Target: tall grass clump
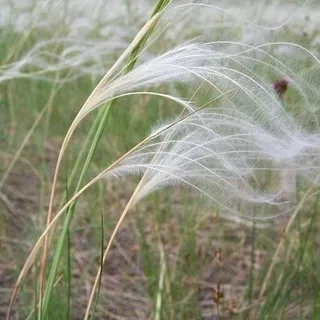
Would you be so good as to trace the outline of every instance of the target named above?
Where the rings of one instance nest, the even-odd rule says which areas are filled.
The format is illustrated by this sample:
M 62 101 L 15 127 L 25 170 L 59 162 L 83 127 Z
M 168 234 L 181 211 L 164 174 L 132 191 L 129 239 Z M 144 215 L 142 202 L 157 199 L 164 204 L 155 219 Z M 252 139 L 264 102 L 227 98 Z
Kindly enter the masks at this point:
M 65 2 L 66 9 L 56 8 L 61 26 L 53 40 L 41 40 L 25 53 L 17 54 L 16 62 L 3 65 L 0 82 L 26 77 L 62 85 L 89 74 L 95 80 L 104 69 L 106 73 L 74 117 L 63 140 L 56 163 L 45 226 L 24 264 L 11 297 L 7 318 L 11 318 L 15 301 L 32 267 L 36 268 L 37 273 L 33 304 L 27 314 L 35 319 L 48 319 L 55 308 L 59 293 L 67 298 L 65 318 L 72 318 L 72 255 L 71 226 L 76 216 L 76 202 L 87 190 L 95 185 L 114 183 L 115 179 L 130 181 L 132 175 L 140 177 L 105 245 L 104 222 L 109 217 L 101 215 L 101 256 L 98 263 L 92 263 L 89 268 L 99 267 L 92 286 L 85 298 L 84 319 L 94 317 L 99 298 L 98 292 L 106 259 L 125 218 L 143 199 L 159 190 L 169 187 L 176 189 L 182 187 L 194 201 L 199 197 L 204 208 L 210 208 L 232 222 L 249 221 L 254 225 L 285 216 L 290 220 L 283 232 L 287 235 L 305 204 L 317 198 L 320 169 L 319 156 L 320 140 L 318 75 L 320 64 L 317 54 L 298 43 L 271 39 L 281 37 L 282 26 L 292 21 L 305 7 L 297 5 L 289 17 L 271 26 L 246 18 L 227 28 L 225 24 L 235 19 L 233 8 L 221 8 L 205 3 L 186 3 L 174 4 L 167 0 L 158 0 L 146 22 L 129 43 L 119 25 L 109 29 L 120 29 L 105 42 L 76 38 L 70 31 L 73 20 L 60 12 L 78 13 L 72 9 L 73 2 Z M 107 138 L 111 115 L 120 107 L 129 109 L 135 98 L 155 98 L 169 104 L 172 116 L 157 122 L 146 136 L 113 162 L 107 164 L 92 178 L 92 162 L 102 140 Z M 170 287 L 166 274 L 169 269 L 165 250 L 159 235 L 160 269 L 152 312 L 155 319 L 163 318 L 164 287 Z M 262 317 L 269 311 L 264 310 L 270 301 L 264 297 L 268 284 L 276 265 L 276 260 L 286 241 L 285 235 L 275 252 L 255 299 L 263 305 L 256 313 Z M 95 111 L 96 113 L 78 154 L 70 168 L 67 161 L 68 152 L 82 125 Z M 64 160 L 67 166 L 64 193 L 57 204 L 58 181 L 62 176 Z M 260 26 L 257 38 L 245 41 L 239 27 L 245 29 Z M 288 99 L 271 84 L 280 79 L 284 79 L 290 95 Z M 217 11 L 228 17 L 209 20 L 205 18 L 209 12 Z M 304 194 L 296 202 L 296 186 L 300 182 Z M 110 49 L 124 52 L 114 61 Z M 12 164 L 0 184 L 0 188 L 12 168 Z M 102 3 L 96 7 L 96 14 L 102 11 Z M 41 6 L 32 12 L 42 15 Z M 285 298 L 283 292 L 273 300 Z M 302 243 L 300 254 L 301 258 L 305 249 Z

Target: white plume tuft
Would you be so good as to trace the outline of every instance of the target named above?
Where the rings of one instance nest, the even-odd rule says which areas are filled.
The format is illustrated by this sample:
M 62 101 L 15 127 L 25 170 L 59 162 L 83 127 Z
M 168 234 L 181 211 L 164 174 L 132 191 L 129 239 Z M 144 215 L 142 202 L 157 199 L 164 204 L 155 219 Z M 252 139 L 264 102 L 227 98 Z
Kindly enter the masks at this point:
M 235 205 L 240 200 L 243 204 L 280 206 L 282 203 L 278 201 L 281 191 L 281 181 L 273 191 L 263 192 L 252 183 L 260 171 L 272 170 L 279 172 L 285 167 L 311 177 L 315 172 L 319 172 L 319 136 L 297 134 L 289 136 L 283 131 L 264 128 L 253 121 L 246 115 L 232 108 L 213 108 L 201 110 L 189 116 L 174 124 L 168 123 L 151 135 L 146 143 L 125 159 L 113 170 L 108 173 L 106 177 L 114 175 L 119 176 L 130 174 L 144 174 L 144 182 L 136 198 L 136 202 L 158 189 L 179 184 L 198 192 L 208 201 L 217 205 L 225 212 L 253 218 L 265 219 L 276 215 L 275 211 L 270 215 L 250 211 L 240 212 Z

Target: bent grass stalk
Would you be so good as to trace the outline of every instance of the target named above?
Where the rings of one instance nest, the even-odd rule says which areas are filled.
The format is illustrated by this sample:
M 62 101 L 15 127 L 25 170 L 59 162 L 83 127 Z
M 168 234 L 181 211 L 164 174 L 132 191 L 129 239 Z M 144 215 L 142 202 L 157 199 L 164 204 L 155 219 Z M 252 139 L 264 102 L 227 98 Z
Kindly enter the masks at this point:
M 168 0 L 159 0 L 152 14 L 150 19 L 137 35 L 129 47 L 97 86 L 81 109 L 78 115 L 80 114 L 82 109 L 85 109 L 86 105 L 91 103 L 90 102 L 92 98 L 94 101 L 95 94 L 101 86 L 105 84 L 115 69 L 129 53 L 129 61 L 124 73 L 128 72 L 133 68 L 139 53 L 143 47 L 149 35 L 156 23 L 162 10 L 166 7 L 169 2 Z M 61 236 L 61 241 L 59 241 L 55 256 L 52 264 L 48 278 L 48 283 L 43 298 L 43 313 L 45 318 L 47 312 L 51 294 L 59 263 L 63 245 L 69 226 L 71 222 L 76 204 L 75 201 L 68 209 L 66 220 L 64 224 Z M 93 157 L 95 151 L 103 132 L 110 111 L 116 105 L 116 100 L 112 100 L 98 115 L 98 126 L 96 132 L 92 130 L 94 134 L 93 140 L 81 171 L 79 179 L 75 191 L 76 193 L 82 185 Z M 72 134 L 77 125 L 85 115 L 82 115 L 77 123 L 77 116 L 74 122 L 66 136 L 69 134 L 69 138 L 64 141 L 67 142 L 62 145 L 54 177 L 54 182 L 52 187 L 52 191 L 47 219 L 47 224 L 51 221 L 55 188 L 60 167 L 63 155 Z M 48 236 L 46 235 L 40 271 L 40 292 L 43 292 L 45 269 L 48 247 Z M 42 295 L 40 298 L 40 303 L 42 303 Z
M 114 229 L 108 242 L 108 244 L 105 250 L 101 264 L 98 270 L 90 296 L 85 315 L 84 320 L 88 320 L 89 319 L 91 307 L 94 300 L 96 290 L 99 284 L 99 281 L 101 277 L 102 271 L 102 267 L 104 264 L 109 251 L 117 233 L 121 226 L 128 212 L 134 203 L 135 199 L 141 188 L 145 179 L 145 175 L 144 175 L 137 186 L 126 206 L 119 219 Z
M 11 297 L 7 314 L 6 319 L 9 320 L 12 310 L 12 308 L 18 292 L 26 275 L 29 271 L 34 262 L 39 251 L 44 244 L 45 240 L 49 233 L 53 228 L 56 224 L 65 211 L 71 206 L 73 202 L 77 199 L 89 188 L 97 182 L 107 174 L 107 172 L 111 170 L 119 164 L 123 160 L 138 149 L 145 143 L 150 139 L 151 139 L 180 122 L 186 119 L 199 111 L 201 108 L 200 108 L 180 119 L 172 123 L 172 124 L 156 133 L 156 135 L 149 136 L 136 145 L 107 168 L 104 170 L 72 196 L 70 199 L 58 212 L 46 227 L 42 234 L 38 239 L 26 260 L 21 270 Z M 215 99 L 215 100 L 219 99 L 230 92 L 232 92 L 232 90 L 220 96 Z M 60 240 L 60 245 L 63 246 L 63 240 Z M 208 107 L 206 103 L 202 108 Z M 173 101 L 177 102 L 174 98 Z M 170 96 L 165 96 L 168 98 Z
M 62 215 L 73 203 L 77 199 L 90 187 L 98 181 L 109 171 L 114 167 L 128 155 L 133 152 L 146 142 L 148 138 L 139 143 L 132 149 L 121 157 L 119 159 L 106 169 L 104 170 L 87 184 L 74 194 L 68 202 L 63 206 L 46 227 L 42 234 L 39 238 L 34 246 L 25 262 L 23 267 L 21 270 L 11 297 L 7 314 L 6 319 L 9 320 L 11 315 L 13 304 L 15 301 L 17 294 L 26 275 L 30 269 L 36 258 L 36 256 L 43 245 L 49 233 L 56 224 Z M 64 238 L 60 237 L 57 247 L 63 247 Z M 54 286 L 55 280 L 53 284 Z
M 34 260 L 35 255 L 39 248 L 39 244 L 41 245 L 44 236 L 44 246 L 41 265 L 40 280 L 40 286 L 42 292 L 44 277 L 48 244 L 49 232 L 57 219 L 52 220 L 53 202 L 58 175 L 65 150 L 78 123 L 87 115 L 80 112 L 89 105 L 99 104 L 99 101 L 94 101 L 96 93 L 102 86 L 106 84 L 108 80 L 125 58 L 129 55 L 130 59 L 124 72 L 128 72 L 134 66 L 134 62 L 147 39 L 147 37 L 157 22 L 163 11 L 170 2 L 170 0 L 159 0 L 156 5 L 151 17 L 145 25 L 136 36 L 130 45 L 100 82 L 90 95 L 74 120 L 67 133 L 61 147 L 55 170 L 49 204 L 47 220 L 47 227 L 32 251 L 27 260 L 20 274 L 12 294 L 6 318 L 9 319 L 11 314 L 13 305 L 22 281 Z M 43 300 L 41 296 L 40 304 L 44 301 L 43 316 L 47 311 L 48 303 L 53 287 L 56 273 L 65 237 L 72 217 L 72 209 L 65 220 L 64 229 L 59 241 L 55 257 L 49 275 L 46 293 Z M 84 177 L 87 171 L 93 155 L 102 133 L 107 116 L 115 100 L 112 100 L 102 112 L 102 114 L 98 129 L 95 135 L 83 168 L 77 187 L 81 186 Z M 61 213 L 87 188 L 83 188 L 66 204 L 60 212 Z M 94 179 L 93 183 L 99 179 Z M 90 182 L 87 187 L 91 186 Z M 59 217 L 58 214 L 55 218 Z
M 88 303 L 84 320 L 88 320 L 89 319 L 91 307 L 93 303 L 96 291 L 102 276 L 102 268 L 105 263 L 107 256 L 112 245 L 115 239 L 115 237 L 119 230 L 127 214 L 134 204 L 134 202 L 146 178 L 146 172 L 141 179 L 134 191 L 120 217 L 113 231 L 109 240 L 102 259 L 101 264 L 98 270 Z M 164 271 L 165 267 L 165 262 L 163 261 L 164 257 L 162 251 L 161 260 L 161 271 L 159 283 L 159 292 L 157 298 L 156 308 L 155 315 L 155 319 L 159 319 L 160 315 L 161 303 L 161 298 L 163 286 Z M 185 119 L 203 109 L 209 105 L 213 101 L 210 101 L 195 111 L 189 114 L 185 117 L 177 121 L 176 123 Z M 231 89 L 228 93 L 233 91 Z M 170 126 L 171 128 L 175 123 Z M 157 154 L 153 157 L 156 158 Z

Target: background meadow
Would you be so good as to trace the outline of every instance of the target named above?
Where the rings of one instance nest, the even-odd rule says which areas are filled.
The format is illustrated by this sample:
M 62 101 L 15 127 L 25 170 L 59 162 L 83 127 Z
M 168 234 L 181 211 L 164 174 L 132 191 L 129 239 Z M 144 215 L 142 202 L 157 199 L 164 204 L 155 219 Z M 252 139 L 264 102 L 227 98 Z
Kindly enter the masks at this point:
M 92 319 L 319 319 L 320 309 L 318 191 L 319 187 L 320 77 L 320 4 L 316 1 L 203 1 L 124 1 L 40 1 L 0 0 L 0 287 L 0 318 L 4 319 L 21 270 L 46 226 L 52 187 L 56 192 L 52 203 L 53 217 L 79 189 L 142 140 L 148 139 L 77 198 L 76 206 L 70 205 L 51 230 L 45 270 L 41 261 L 45 255 L 40 249 L 24 278 L 9 319 L 83 319 L 89 303 L 91 291 L 99 266 L 103 271 L 90 313 Z M 63 155 L 56 185 L 52 180 L 65 136 L 89 95 L 129 46 L 128 53 L 92 99 L 91 109 L 78 124 Z M 102 255 L 119 218 L 136 189 L 132 205 L 113 241 L 104 265 Z M 130 45 L 147 21 L 153 21 L 135 47 Z M 287 87 L 279 94 L 273 85 L 281 79 L 286 79 Z M 97 142 L 88 167 L 85 160 L 93 140 Z M 94 135 L 104 116 L 99 135 Z M 239 133 L 246 138 L 242 140 L 234 139 Z

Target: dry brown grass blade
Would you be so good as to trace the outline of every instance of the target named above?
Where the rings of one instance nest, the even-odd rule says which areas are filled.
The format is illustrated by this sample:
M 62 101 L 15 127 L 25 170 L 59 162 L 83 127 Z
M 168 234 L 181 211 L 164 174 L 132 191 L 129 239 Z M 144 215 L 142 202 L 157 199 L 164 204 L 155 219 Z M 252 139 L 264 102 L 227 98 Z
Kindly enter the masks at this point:
M 92 92 L 80 110 L 73 122 L 69 128 L 67 133 L 61 146 L 54 174 L 51 191 L 48 210 L 47 219 L 47 226 L 49 225 L 52 219 L 53 207 L 53 202 L 55 197 L 55 193 L 57 182 L 58 176 L 65 151 L 70 141 L 72 135 L 80 121 L 91 111 L 96 107 L 97 107 L 104 102 L 99 100 L 99 95 L 98 93 L 101 88 L 106 85 L 110 78 L 121 64 L 124 60 L 139 43 L 141 40 L 153 26 L 159 18 L 160 14 L 156 14 L 146 23 L 135 37 L 131 44 L 124 52 L 112 67 L 106 74 Z M 41 298 L 44 286 L 44 276 L 45 272 L 49 237 L 49 233 L 47 233 L 44 240 L 44 244 L 40 267 L 40 271 L 39 275 L 41 284 L 40 285 L 40 296 Z

